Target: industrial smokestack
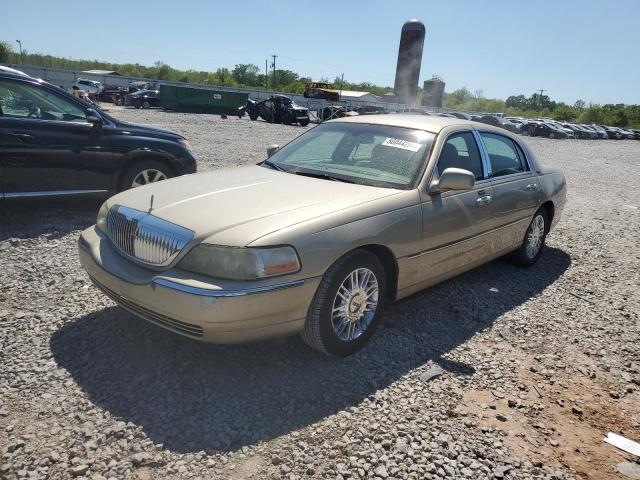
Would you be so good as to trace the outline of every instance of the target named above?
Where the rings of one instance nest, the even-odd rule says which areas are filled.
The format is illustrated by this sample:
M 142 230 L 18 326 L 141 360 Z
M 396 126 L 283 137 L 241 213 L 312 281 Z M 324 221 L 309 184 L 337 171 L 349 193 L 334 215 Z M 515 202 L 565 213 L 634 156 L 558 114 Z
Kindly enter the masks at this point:
M 426 30 L 424 24 L 416 18 L 408 21 L 402 26 L 400 41 L 396 73 L 394 88 L 397 101 L 401 103 L 412 104 L 416 103 L 416 97 L 421 64 L 424 40 Z

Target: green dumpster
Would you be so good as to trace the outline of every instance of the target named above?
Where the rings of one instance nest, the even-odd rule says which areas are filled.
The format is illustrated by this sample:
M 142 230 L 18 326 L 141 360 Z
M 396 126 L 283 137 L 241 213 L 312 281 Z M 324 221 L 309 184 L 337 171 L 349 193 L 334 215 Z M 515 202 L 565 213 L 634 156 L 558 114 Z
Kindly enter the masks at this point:
M 166 85 L 160 85 L 160 106 L 167 110 L 172 110 L 184 112 L 240 115 L 239 108 L 246 105 L 248 97 L 248 93 L 241 93 L 193 87 Z

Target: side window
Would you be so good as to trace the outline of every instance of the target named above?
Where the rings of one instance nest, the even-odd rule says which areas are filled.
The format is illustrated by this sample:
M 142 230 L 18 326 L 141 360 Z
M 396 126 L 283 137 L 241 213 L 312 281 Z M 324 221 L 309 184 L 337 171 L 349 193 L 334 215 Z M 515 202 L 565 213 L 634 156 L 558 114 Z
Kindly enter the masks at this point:
M 444 144 L 437 165 L 439 175 L 447 168 L 461 168 L 472 172 L 475 176 L 475 180 L 482 180 L 484 175 L 481 156 L 474 136 L 471 132 L 463 132 L 450 135 Z
M 499 134 L 487 133 L 480 133 L 487 150 L 490 162 L 492 173 L 492 177 L 496 177 L 524 172 L 528 170 L 525 160 L 512 140 Z
M 86 122 L 86 116 L 83 109 L 44 88 L 37 87 L 26 83 L 0 79 L 0 106 L 3 117 L 30 118 L 45 120 L 50 120 L 80 122 Z

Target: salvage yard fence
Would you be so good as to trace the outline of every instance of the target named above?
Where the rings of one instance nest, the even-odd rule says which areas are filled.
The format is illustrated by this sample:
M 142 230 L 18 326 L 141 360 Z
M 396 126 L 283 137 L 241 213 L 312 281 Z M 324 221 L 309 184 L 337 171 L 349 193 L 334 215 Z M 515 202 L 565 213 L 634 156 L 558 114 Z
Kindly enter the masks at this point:
M 353 100 L 332 101 L 321 99 L 306 98 L 300 94 L 245 88 L 192 83 L 116 75 L 89 73 L 80 71 L 16 64 L 0 64 L 12 68 L 19 70 L 33 77 L 42 79 L 52 84 L 68 89 L 80 78 L 101 82 L 102 84 L 117 87 L 126 87 L 133 82 L 144 82 L 152 84 L 157 88 L 161 85 L 170 85 L 249 94 L 250 99 L 263 100 L 274 94 L 285 95 L 292 98 L 296 103 L 309 109 L 313 121 L 319 122 L 335 117 L 335 113 L 330 113 L 326 118 L 318 113 L 328 107 L 341 107 L 348 111 L 368 108 L 384 109 L 385 112 L 416 112 L 445 113 L 453 110 L 447 108 L 429 107 L 379 101 Z

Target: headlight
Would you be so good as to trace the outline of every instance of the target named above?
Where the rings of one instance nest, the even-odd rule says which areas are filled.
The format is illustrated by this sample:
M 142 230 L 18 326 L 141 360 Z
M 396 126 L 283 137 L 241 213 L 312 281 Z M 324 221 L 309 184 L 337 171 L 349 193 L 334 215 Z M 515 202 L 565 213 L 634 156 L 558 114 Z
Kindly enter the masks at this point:
M 183 139 L 180 139 L 179 142 L 189 153 L 193 155 L 192 149 L 187 141 Z
M 104 202 L 100 208 L 98 213 L 96 222 L 96 226 L 99 230 L 105 234 L 108 234 L 107 216 L 109 209 L 107 202 Z
M 253 280 L 294 273 L 300 270 L 301 265 L 294 247 L 286 246 L 263 248 L 239 248 L 200 244 L 190 251 L 180 263 L 178 267 L 194 272 L 209 276 L 237 280 Z

